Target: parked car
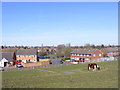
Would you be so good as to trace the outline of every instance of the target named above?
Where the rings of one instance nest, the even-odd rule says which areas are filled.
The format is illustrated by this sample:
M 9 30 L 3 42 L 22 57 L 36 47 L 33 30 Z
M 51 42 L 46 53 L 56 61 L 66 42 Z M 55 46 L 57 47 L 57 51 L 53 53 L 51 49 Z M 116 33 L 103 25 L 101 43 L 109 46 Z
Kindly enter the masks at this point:
M 72 59 L 69 61 L 73 62 L 76 60 Z
M 63 64 L 63 62 L 64 61 L 60 60 L 60 64 Z
M 0 66 L 0 71 L 4 71 L 5 69 L 1 67 Z
M 50 59 L 49 63 L 52 64 L 52 61 Z
M 19 62 L 16 66 L 19 68 L 24 66 L 20 63 Z
M 73 64 L 78 64 L 78 62 L 73 62 Z

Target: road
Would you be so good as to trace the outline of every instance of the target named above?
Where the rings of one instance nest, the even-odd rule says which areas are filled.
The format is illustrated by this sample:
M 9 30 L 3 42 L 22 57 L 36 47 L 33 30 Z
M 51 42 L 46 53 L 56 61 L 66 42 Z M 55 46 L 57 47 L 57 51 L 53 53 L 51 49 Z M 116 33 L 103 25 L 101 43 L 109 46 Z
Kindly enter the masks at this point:
M 29 67 L 24 67 L 18 68 L 6 69 L 4 70 L 7 71 L 18 70 L 31 69 L 41 68 L 50 67 L 54 67 L 67 65 L 72 65 L 70 63 L 64 62 L 62 63 L 64 64 L 60 64 L 60 60 L 52 60 L 52 62 L 51 60 L 52 64 L 39 66 Z

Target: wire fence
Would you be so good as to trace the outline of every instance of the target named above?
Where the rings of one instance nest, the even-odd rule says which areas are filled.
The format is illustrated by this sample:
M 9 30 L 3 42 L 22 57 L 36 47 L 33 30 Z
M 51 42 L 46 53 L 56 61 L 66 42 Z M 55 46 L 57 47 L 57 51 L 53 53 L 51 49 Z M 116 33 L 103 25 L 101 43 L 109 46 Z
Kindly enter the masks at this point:
M 111 61 L 118 60 L 118 57 L 105 57 L 103 58 L 95 59 L 91 60 L 87 60 L 85 61 L 86 63 L 91 62 L 100 62 Z

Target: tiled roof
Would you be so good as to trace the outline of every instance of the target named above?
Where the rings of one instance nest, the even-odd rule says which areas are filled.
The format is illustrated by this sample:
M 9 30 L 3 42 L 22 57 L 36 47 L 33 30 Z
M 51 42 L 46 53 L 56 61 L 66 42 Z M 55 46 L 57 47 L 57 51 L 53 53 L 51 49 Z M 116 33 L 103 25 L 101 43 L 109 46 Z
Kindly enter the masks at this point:
M 106 48 L 102 49 L 105 50 L 107 52 L 111 52 L 118 51 L 118 48 Z
M 91 54 L 95 51 L 99 49 L 76 49 L 78 50 L 74 50 L 74 51 L 70 53 L 74 53 L 85 54 Z
M 15 60 L 14 59 L 14 52 L 2 52 L 1 54 L 2 56 L 2 60 L 4 58 L 8 60 L 9 61 Z
M 16 53 L 16 55 L 37 55 L 37 50 L 35 49 L 19 49 Z

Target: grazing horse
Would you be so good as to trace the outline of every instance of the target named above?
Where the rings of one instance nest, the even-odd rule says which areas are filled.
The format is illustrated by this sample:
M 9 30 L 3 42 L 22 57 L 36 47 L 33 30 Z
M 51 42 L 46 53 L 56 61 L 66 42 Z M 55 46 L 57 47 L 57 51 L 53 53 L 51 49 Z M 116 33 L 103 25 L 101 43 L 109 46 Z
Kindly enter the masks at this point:
M 89 72 L 92 67 L 93 71 L 100 70 L 100 67 L 95 63 L 90 63 L 92 64 L 88 64 L 88 70 Z

